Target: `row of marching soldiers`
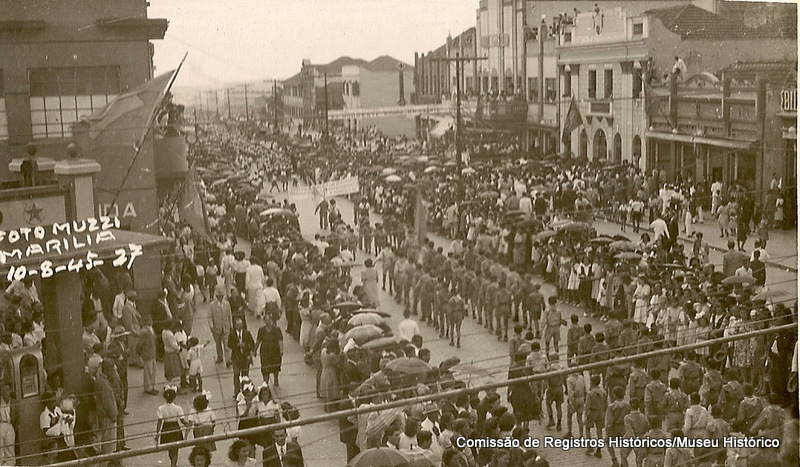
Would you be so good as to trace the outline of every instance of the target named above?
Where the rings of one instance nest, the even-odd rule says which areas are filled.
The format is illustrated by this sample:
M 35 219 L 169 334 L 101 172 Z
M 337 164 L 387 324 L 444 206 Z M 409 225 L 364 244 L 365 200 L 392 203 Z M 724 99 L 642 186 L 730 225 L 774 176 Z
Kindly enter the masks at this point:
M 677 363 L 668 355 L 638 360 L 631 367 L 621 364 L 611 364 L 605 368 L 562 376 L 556 376 L 530 384 L 535 402 L 534 417 L 542 418 L 541 401 L 545 402 L 549 419 L 546 428 L 562 431 L 562 404 L 567 403 L 567 430 L 563 438 L 581 437 L 592 438 L 662 438 L 681 437 L 719 440 L 719 448 L 646 448 L 616 449 L 606 444 L 613 466 L 628 466 L 634 460 L 638 467 L 671 467 L 697 465 L 798 465 L 796 459 L 782 464 L 779 449 L 724 448 L 723 438 L 751 436 L 782 439 L 792 417 L 781 405 L 786 401 L 779 392 L 770 392 L 764 397 L 758 395 L 750 383 L 741 384 L 738 369 L 731 368 L 722 373 L 716 364 L 706 367 L 701 365 L 697 354 L 688 350 Z M 538 342 L 525 342 L 531 337 L 529 332 L 515 356 L 523 361 L 527 372 L 514 371 L 514 363 L 508 378 L 560 370 L 557 353 L 542 353 Z M 585 325 L 582 345 L 592 351 L 570 357 L 570 367 L 608 359 L 614 354 L 600 333 L 593 337 L 594 345 L 589 347 L 590 325 Z M 602 449 L 587 449 L 587 454 L 602 459 Z M 515 413 L 526 410 L 515 406 L 516 393 L 510 397 Z M 677 377 L 669 378 L 670 370 L 677 365 Z M 789 450 L 793 460 L 797 458 L 797 452 Z M 577 325 L 577 316 L 572 315 L 573 326 Z M 578 432 L 573 432 L 573 421 L 577 426 Z M 517 392 L 512 384 L 510 392 Z

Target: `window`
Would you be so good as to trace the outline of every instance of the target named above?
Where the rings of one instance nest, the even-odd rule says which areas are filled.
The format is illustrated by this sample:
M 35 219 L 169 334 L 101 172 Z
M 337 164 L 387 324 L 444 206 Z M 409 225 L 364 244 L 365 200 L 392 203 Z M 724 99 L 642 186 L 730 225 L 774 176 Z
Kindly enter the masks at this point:
M 597 74 L 596 70 L 589 70 L 588 81 L 588 96 L 591 100 L 596 98 L 596 94 Z
M 4 86 L 4 79 L 2 70 L 0 70 L 0 141 L 8 139 L 8 129 L 6 107 L 5 101 Z
M 539 81 L 537 76 L 532 78 L 528 78 L 529 96 L 529 101 L 534 102 L 538 102 L 539 98 Z
M 485 76 L 483 77 L 482 78 L 482 87 L 481 92 L 485 93 L 488 92 L 489 88 L 489 77 Z
M 604 69 L 604 98 L 613 98 L 613 69 Z
M 119 67 L 83 67 L 81 68 L 38 68 L 29 70 L 30 98 L 32 132 L 33 138 L 64 138 L 70 135 L 70 124 L 76 121 L 82 116 L 89 114 L 105 105 L 121 92 Z
M 557 99 L 556 78 L 545 78 L 545 97 L 547 103 L 555 103 Z
M 506 94 L 513 94 L 514 90 L 514 82 L 513 77 L 506 77 L 505 80 L 505 88 Z
M 468 93 L 472 93 L 474 92 L 473 83 L 473 78 L 471 77 L 466 77 L 465 80 L 465 84 L 466 92 Z
M 643 35 L 643 23 L 634 23 L 633 26 L 633 35 Z
M 572 36 L 571 32 L 565 32 L 564 35 L 564 43 L 570 43 L 571 41 L 571 36 Z
M 499 89 L 499 78 L 497 77 L 492 77 L 491 80 L 491 91 L 498 91 Z
M 640 98 L 643 88 L 642 74 L 642 70 L 634 68 L 632 71 L 633 85 L 632 90 L 633 98 L 636 99 Z
M 351 84 L 351 95 L 354 96 L 360 96 L 360 83 L 358 82 L 354 82 L 352 83 Z
M 567 97 L 572 95 L 571 86 L 571 71 L 565 71 L 564 74 L 564 91 L 563 96 Z

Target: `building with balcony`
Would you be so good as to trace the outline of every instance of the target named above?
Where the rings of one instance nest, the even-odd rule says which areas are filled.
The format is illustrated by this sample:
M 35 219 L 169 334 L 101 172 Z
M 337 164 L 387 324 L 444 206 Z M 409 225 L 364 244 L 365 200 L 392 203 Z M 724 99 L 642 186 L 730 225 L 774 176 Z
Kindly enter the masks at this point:
M 409 104 L 414 93 L 414 68 L 403 62 L 388 56 L 381 56 L 363 65 L 347 65 L 342 68 L 344 110 L 373 109 L 389 108 Z M 345 128 L 354 131 L 360 128 L 374 127 L 389 137 L 405 136 L 413 138 L 415 134 L 415 121 L 413 115 L 391 115 L 359 118 L 353 117 L 344 119 Z
M 163 38 L 168 26 L 168 20 L 147 18 L 148 1 L 142 0 L 66 0 L 43 0 L 35 2 L 0 0 L 0 142 L 0 179 L 13 184 L 14 175 L 8 172 L 10 163 L 25 156 L 26 144 L 36 143 L 38 158 L 56 160 L 66 158 L 66 147 L 72 140 L 71 128 L 73 123 L 103 107 L 117 96 L 141 85 L 154 77 L 152 40 Z M 90 157 L 100 162 L 103 172 L 98 184 L 98 214 L 119 214 L 125 228 L 157 232 L 156 168 L 154 147 L 166 148 L 150 139 L 137 158 L 137 174 L 128 178 L 118 197 L 116 188 L 102 183 L 109 180 L 121 180 L 134 151 L 119 153 L 83 153 L 81 157 Z M 185 145 L 166 143 L 167 158 L 185 159 Z M 115 197 L 117 206 L 106 206 Z M 134 141 L 124 141 L 126 147 L 131 148 Z M 144 124 L 136 133 L 144 133 Z
M 304 59 L 299 73 L 284 81 L 283 85 L 284 91 L 283 101 L 284 113 L 285 117 L 302 124 L 306 128 L 324 129 L 326 118 L 325 111 L 344 109 L 342 67 L 350 65 L 363 65 L 368 63 L 364 60 L 343 56 L 327 64 L 312 64 L 309 59 Z
M 664 169 L 650 147 L 656 140 L 669 142 L 673 139 L 670 133 L 649 132 L 648 108 L 652 108 L 645 98 L 652 94 L 651 88 L 665 86 L 678 56 L 684 65 L 679 81 L 681 85 L 705 70 L 719 70 L 737 60 L 793 60 L 797 53 L 796 39 L 784 37 L 782 33 L 751 29 L 739 23 L 690 4 L 677 7 L 649 10 L 641 15 L 634 15 L 623 9 L 602 10 L 580 13 L 561 30 L 558 49 L 560 69 L 564 94 L 574 96 L 584 121 L 582 128 L 574 131 L 565 149 L 575 154 L 593 159 L 607 159 L 616 163 L 628 161 L 644 169 Z M 671 180 L 681 171 L 672 165 L 666 172 Z M 566 113 L 570 101 L 562 102 L 562 116 Z
M 721 181 L 726 187 L 736 183 L 755 191 L 760 202 L 775 202 L 768 197 L 774 193 L 771 180 L 775 179 L 779 186 L 793 190 L 796 185 L 796 109 L 796 98 L 791 89 L 797 78 L 797 62 L 779 63 L 736 63 L 719 71 L 719 77 L 710 73 L 697 74 L 684 83 L 672 78 L 668 85 L 653 88 L 650 107 L 648 136 L 649 142 L 648 164 L 655 169 L 677 174 L 684 179 Z

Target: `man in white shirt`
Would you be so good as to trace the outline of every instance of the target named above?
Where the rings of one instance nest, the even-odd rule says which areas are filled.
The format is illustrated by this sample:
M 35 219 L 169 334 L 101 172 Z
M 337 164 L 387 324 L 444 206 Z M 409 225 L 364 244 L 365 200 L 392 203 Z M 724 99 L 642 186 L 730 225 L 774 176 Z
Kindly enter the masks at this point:
M 654 230 L 654 237 L 653 242 L 656 243 L 663 237 L 665 238 L 669 238 L 668 226 L 664 220 L 660 216 L 649 225 Z
M 531 214 L 533 210 L 533 203 L 531 199 L 527 194 L 523 194 L 519 200 L 519 210 L 524 212 L 527 214 Z
M 275 321 L 280 315 L 280 311 L 282 308 L 281 296 L 278 290 L 274 287 L 272 278 L 267 278 L 267 287 L 263 289 L 260 300 L 254 312 L 258 318 L 264 318 L 265 313 L 277 314 Z
M 12 397 L 12 393 L 10 383 L 4 382 L 1 389 L 0 396 L 0 465 L 14 465 L 16 435 L 15 437 L 13 413 L 11 407 Z
M 756 240 L 754 249 L 750 257 L 750 261 L 752 261 L 756 258 L 754 256 L 756 251 L 760 252 L 759 260 L 764 261 L 771 259 L 769 255 L 763 247 L 761 240 Z
M 410 311 L 407 307 L 403 313 L 404 318 L 398 325 L 398 336 L 401 340 L 412 341 L 413 336 L 421 334 L 418 323 L 414 320 L 410 318 Z
M 323 240 L 320 234 L 315 234 L 315 239 L 313 243 L 314 246 L 316 246 L 319 252 L 320 256 L 324 256 L 325 252 L 329 245 L 326 241 Z

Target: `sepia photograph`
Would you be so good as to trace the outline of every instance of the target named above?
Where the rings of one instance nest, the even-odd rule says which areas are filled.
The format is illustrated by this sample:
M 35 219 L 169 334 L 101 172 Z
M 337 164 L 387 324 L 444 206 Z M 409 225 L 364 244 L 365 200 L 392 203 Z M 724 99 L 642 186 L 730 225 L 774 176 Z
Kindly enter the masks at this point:
M 798 417 L 798 2 L 784 0 L 0 0 L 0 466 L 347 467 L 795 467 L 800 465 Z

